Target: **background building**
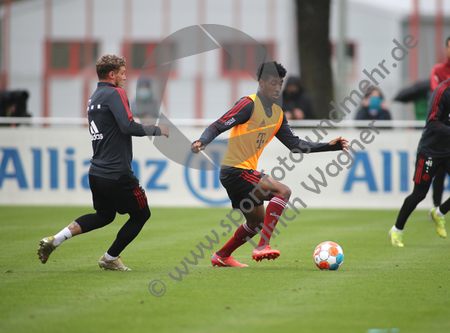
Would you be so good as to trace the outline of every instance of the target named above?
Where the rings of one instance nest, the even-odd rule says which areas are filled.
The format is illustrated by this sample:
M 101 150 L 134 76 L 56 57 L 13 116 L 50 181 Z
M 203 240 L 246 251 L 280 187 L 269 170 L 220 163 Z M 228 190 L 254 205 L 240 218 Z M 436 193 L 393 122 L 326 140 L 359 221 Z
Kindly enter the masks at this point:
M 224 2 L 201 0 L 164 1 L 132 0 L 74 0 L 68 1 L 50 0 L 12 2 L 10 13 L 10 44 L 3 52 L 9 57 L 8 65 L 5 69 L 8 89 L 28 89 L 31 93 L 29 108 L 34 116 L 73 117 L 84 116 L 85 105 L 97 82 L 96 75 L 91 65 L 101 54 L 112 53 L 127 56 L 127 89 L 130 99 L 134 98 L 136 81 L 144 61 L 156 45 L 171 34 L 188 26 L 209 23 L 227 25 L 243 31 L 268 47 L 272 57 L 292 68 L 296 62 L 292 11 L 293 5 L 291 1 L 230 1 Z M 174 65 L 164 100 L 164 110 L 172 117 L 191 118 L 214 117 L 223 112 L 238 98 L 255 87 L 251 77 L 232 67 L 225 57 L 226 53 L 220 49 L 197 56 L 180 59 Z M 254 45 L 245 45 L 247 51 L 241 55 L 254 62 Z M 168 52 L 176 52 L 176 45 Z M 202 89 L 195 89 L 199 82 Z
M 101 54 L 110 53 L 125 55 L 128 61 L 126 86 L 130 100 L 134 99 L 137 78 L 143 62 L 157 44 L 173 33 L 188 26 L 202 24 L 219 24 L 235 28 L 249 35 L 266 47 L 270 56 L 284 64 L 291 74 L 299 74 L 295 29 L 295 2 L 288 0 L 232 0 L 228 1 L 204 0 L 25 0 L 21 1 L 3 1 L 1 54 L 2 66 L 1 87 L 9 89 L 27 89 L 30 93 L 29 110 L 34 117 L 84 117 L 85 104 L 96 85 L 96 76 L 92 64 Z M 415 80 L 426 78 L 433 64 L 442 57 L 444 40 L 450 33 L 450 22 L 445 18 L 450 8 L 448 1 L 397 1 L 394 5 L 386 1 L 350 0 L 346 2 L 345 27 L 347 46 L 346 77 L 335 76 L 335 86 L 342 92 L 349 92 L 364 75 L 362 70 L 374 68 L 382 60 L 390 57 L 394 38 L 398 40 L 411 33 L 411 19 L 420 13 L 418 57 L 408 57 L 379 84 L 389 101 L 400 88 Z M 227 59 L 227 53 L 223 48 L 176 61 L 164 97 L 164 110 L 171 118 L 214 118 L 227 110 L 235 100 L 255 88 L 253 79 Z M 334 49 L 339 38 L 339 7 L 342 1 L 332 1 L 330 41 Z M 399 103 L 391 104 L 394 119 L 413 119 L 412 108 Z M 255 45 L 237 45 L 243 49 L 242 56 L 248 62 L 255 62 Z M 167 52 L 177 52 L 176 44 Z M 418 11 L 413 10 L 416 2 Z

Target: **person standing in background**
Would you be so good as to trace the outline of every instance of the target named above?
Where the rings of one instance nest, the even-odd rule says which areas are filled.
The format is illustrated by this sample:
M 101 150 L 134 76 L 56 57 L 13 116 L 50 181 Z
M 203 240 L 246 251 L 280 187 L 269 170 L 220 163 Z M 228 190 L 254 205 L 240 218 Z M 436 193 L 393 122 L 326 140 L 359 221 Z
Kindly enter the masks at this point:
M 430 81 L 431 79 L 430 88 L 431 92 L 433 92 L 439 84 L 446 80 L 450 78 L 450 37 L 447 37 L 445 44 L 445 51 L 447 59 L 444 62 L 436 64 L 432 69 L 430 75 Z M 444 188 L 444 184 L 446 173 L 444 169 L 440 168 L 436 173 L 433 183 L 433 203 L 436 208 L 441 204 Z
M 131 109 L 133 116 L 139 118 L 142 123 L 154 123 L 158 117 L 159 113 L 159 106 L 154 96 L 151 85 L 151 81 L 147 79 L 139 80 L 136 91 L 136 97 L 132 105 Z
M 283 100 L 282 108 L 287 119 L 297 120 L 310 119 L 317 119 L 315 114 L 310 100 L 308 96 L 307 96 L 299 78 L 292 76 L 287 79 L 287 81 L 284 90 L 282 94 Z
M 356 120 L 391 120 L 392 118 L 380 89 L 376 87 L 373 87 L 370 93 L 366 94 L 361 106 L 358 111 L 356 115 Z
M 395 224 L 389 231 L 389 235 L 393 246 L 404 247 L 403 240 L 403 231 L 408 218 L 420 202 L 424 200 L 429 190 L 432 181 L 437 171 L 442 169 L 450 175 L 450 109 L 448 106 L 450 103 L 450 79 L 440 84 L 433 93 L 430 100 L 425 127 L 418 145 L 416 163 L 414 177 L 414 187 L 412 193 L 405 199 L 397 217 Z M 436 231 L 441 238 L 446 238 L 447 234 L 445 228 L 445 215 L 450 209 L 450 197 L 444 203 L 431 209 L 429 213 L 431 219 L 435 221 L 436 225 Z

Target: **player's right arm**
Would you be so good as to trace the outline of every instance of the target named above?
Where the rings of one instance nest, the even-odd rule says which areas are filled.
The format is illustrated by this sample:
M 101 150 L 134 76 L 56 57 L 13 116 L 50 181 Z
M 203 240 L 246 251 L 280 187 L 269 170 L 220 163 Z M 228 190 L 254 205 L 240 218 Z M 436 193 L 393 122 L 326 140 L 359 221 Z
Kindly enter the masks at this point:
M 249 120 L 251 116 L 253 111 L 254 103 L 251 99 L 247 97 L 243 97 L 227 112 L 220 118 L 213 123 L 205 129 L 200 138 L 192 143 L 191 147 L 191 151 L 196 154 L 200 151 L 205 149 L 208 144 L 214 140 L 217 136 L 226 131 L 239 124 L 243 124 Z
M 124 89 L 118 88 L 110 88 L 115 90 L 111 92 L 109 99 L 109 107 L 115 118 L 120 129 L 123 134 L 134 136 L 159 136 L 163 135 L 168 137 L 168 129 L 165 125 L 164 128 L 151 124 L 143 125 L 135 122 L 129 107 L 129 101 Z

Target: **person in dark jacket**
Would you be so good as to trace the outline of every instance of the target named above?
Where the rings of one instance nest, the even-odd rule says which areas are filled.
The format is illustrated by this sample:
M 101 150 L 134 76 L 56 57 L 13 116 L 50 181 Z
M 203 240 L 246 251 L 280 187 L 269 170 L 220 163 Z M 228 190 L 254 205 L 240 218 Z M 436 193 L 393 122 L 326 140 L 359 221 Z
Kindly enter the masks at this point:
M 138 82 L 136 92 L 136 96 L 135 100 L 132 104 L 131 110 L 134 117 L 140 118 L 141 123 L 145 123 L 147 122 L 154 123 L 158 117 L 159 111 L 159 105 L 156 100 L 153 93 L 151 85 L 151 81 L 147 79 L 143 79 Z
M 433 93 L 430 100 L 425 127 L 422 133 L 417 150 L 417 155 L 414 178 L 414 186 L 413 191 L 404 201 L 397 218 L 395 225 L 389 230 L 392 246 L 403 247 L 403 229 L 410 215 L 421 201 L 425 199 L 433 179 L 439 169 L 443 168 L 447 174 L 450 174 L 450 108 L 448 108 L 450 101 L 450 78 L 440 84 Z M 444 203 L 430 210 L 429 214 L 436 224 L 436 230 L 439 236 L 443 238 L 447 237 L 445 226 L 445 215 L 450 209 L 450 197 Z
M 287 119 L 299 120 L 306 119 L 316 119 L 316 116 L 312 107 L 309 97 L 307 96 L 299 78 L 292 76 L 287 79 L 286 83 L 285 88 L 282 94 L 283 100 L 282 108 Z
M 361 106 L 358 111 L 356 115 L 356 120 L 391 120 L 392 118 L 390 112 L 384 99 L 384 97 L 380 89 L 374 86 L 370 93 L 366 94 Z

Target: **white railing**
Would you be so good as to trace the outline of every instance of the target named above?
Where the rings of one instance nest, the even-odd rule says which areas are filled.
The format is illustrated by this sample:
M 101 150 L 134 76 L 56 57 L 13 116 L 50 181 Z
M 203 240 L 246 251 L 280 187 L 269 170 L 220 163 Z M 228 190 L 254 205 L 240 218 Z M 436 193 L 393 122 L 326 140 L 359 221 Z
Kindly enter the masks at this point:
M 63 117 L 0 117 L 0 124 L 14 124 L 37 125 L 87 125 L 87 118 L 77 118 L 73 117 L 69 118 Z
M 28 118 L 14 117 L 0 117 L 0 124 L 15 124 L 34 125 L 38 126 L 43 125 L 88 125 L 87 118 L 63 117 L 32 117 Z M 375 127 L 408 128 L 419 128 L 424 127 L 426 121 L 406 120 L 377 120 L 375 123 Z M 169 119 L 175 126 L 186 127 L 202 126 L 205 127 L 212 123 L 217 119 Z M 339 123 L 330 122 L 336 127 L 346 127 L 350 128 L 355 127 L 367 127 L 371 120 L 344 120 Z M 316 120 L 290 120 L 289 123 L 291 127 L 309 127 L 311 128 L 319 126 L 320 120 Z M 323 127 L 330 127 L 324 122 L 322 123 Z

